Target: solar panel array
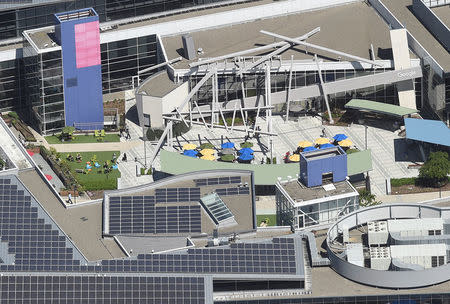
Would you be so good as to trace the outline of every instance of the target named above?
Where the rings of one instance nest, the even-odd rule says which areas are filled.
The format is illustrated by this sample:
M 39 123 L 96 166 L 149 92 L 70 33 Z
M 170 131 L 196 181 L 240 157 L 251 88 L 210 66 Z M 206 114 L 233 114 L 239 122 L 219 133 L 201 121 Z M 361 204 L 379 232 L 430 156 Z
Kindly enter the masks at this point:
M 237 195 L 249 195 L 250 193 L 249 187 L 232 187 L 234 188 L 229 188 L 215 189 L 215 191 L 218 195 L 222 196 Z
M 221 222 L 234 216 L 222 200 L 217 193 L 212 193 L 201 198 L 201 201 L 210 214 L 212 215 L 215 220 L 216 224 Z
M 0 178 L 0 231 L 1 241 L 7 243 L 8 251 L 8 255 L 14 257 L 14 265 L 0 265 L 0 270 L 61 271 L 73 268 L 71 266 L 80 265 L 80 260 L 73 259 L 74 248 L 70 243 L 66 242 L 66 238 L 62 232 L 53 228 L 50 218 L 42 218 L 39 213 L 44 214 L 39 204 L 33 200 L 28 192 L 23 189 L 19 189 L 17 181 L 15 178 Z
M 155 206 L 155 196 L 124 196 L 122 197 L 110 197 L 109 202 L 109 230 L 111 234 L 140 234 L 145 233 L 149 234 L 168 233 L 201 233 L 201 207 L 197 204 L 173 206 Z M 191 191 L 196 196 L 196 190 Z
M 19 276 L 0 276 L 0 303 L 7 303 L 130 303 L 169 303 L 198 304 L 205 303 L 204 278 L 200 277 L 158 277 L 138 276 L 134 277 L 112 276 Z
M 214 178 L 200 179 L 195 179 L 194 182 L 195 182 L 197 187 L 203 186 L 220 185 L 233 184 L 237 183 L 237 184 L 241 183 L 241 176 L 229 176 L 225 177 Z
M 156 203 L 164 203 L 185 202 L 198 201 L 200 198 L 200 188 L 164 188 L 160 189 L 156 189 L 155 192 L 156 199 Z
M 102 261 L 102 271 L 107 272 L 173 272 L 177 273 L 182 272 L 197 273 L 237 273 L 296 274 L 296 267 L 295 248 L 293 239 L 274 239 L 273 243 L 236 243 L 224 248 L 215 248 L 188 249 L 187 254 L 139 254 L 136 260 L 106 260 Z

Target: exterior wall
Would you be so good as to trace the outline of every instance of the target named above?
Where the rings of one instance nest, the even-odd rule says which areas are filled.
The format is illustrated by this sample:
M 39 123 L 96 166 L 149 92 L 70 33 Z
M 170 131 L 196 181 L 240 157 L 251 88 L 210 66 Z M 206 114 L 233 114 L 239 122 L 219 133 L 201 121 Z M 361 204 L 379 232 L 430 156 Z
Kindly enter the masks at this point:
M 180 105 L 187 96 L 189 93 L 189 86 L 187 82 L 186 82 L 181 84 L 181 85 L 170 92 L 165 96 L 163 97 L 162 108 L 163 113 L 165 113 L 172 112 L 176 107 Z M 181 109 L 182 112 L 187 112 L 189 108 L 187 103 L 187 105 L 183 108 L 185 109 Z
M 300 178 L 303 184 L 304 184 L 308 187 L 312 187 L 322 185 L 322 175 L 326 173 L 333 173 L 333 182 L 337 182 L 345 180 L 347 173 L 347 155 L 343 152 L 343 154 L 314 160 L 310 160 L 306 159 L 306 156 L 311 153 L 300 153 L 301 160 L 300 165 Z M 316 153 L 315 151 L 310 154 Z
M 147 114 L 150 115 L 150 123 L 152 128 L 164 128 L 164 120 L 162 116 L 163 99 L 159 97 L 155 97 L 146 95 L 138 94 L 139 98 L 142 101 L 135 103 L 138 108 L 139 121 L 141 126 L 144 127 L 144 121 L 143 114 Z
M 75 126 L 80 129 L 85 129 L 90 130 L 103 128 L 103 103 L 101 81 L 101 72 L 100 51 L 99 28 L 98 16 L 90 16 L 85 18 L 62 21 L 57 27 L 55 32 L 62 47 L 63 70 L 64 76 L 65 126 Z

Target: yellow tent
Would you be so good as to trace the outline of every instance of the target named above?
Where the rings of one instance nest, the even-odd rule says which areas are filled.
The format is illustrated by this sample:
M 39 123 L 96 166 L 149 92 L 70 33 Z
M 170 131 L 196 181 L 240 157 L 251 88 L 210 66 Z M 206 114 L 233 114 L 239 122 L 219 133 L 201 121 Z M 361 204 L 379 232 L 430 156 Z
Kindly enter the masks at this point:
M 330 143 L 330 140 L 329 139 L 324 137 L 321 137 L 315 140 L 315 144 L 321 145 L 323 144 Z
M 213 149 L 203 149 L 199 152 L 203 155 L 210 155 L 214 154 L 215 150 Z
M 337 143 L 342 147 L 349 147 L 353 146 L 353 142 L 351 140 L 347 139 L 343 140 Z
M 304 140 L 305 141 L 301 141 L 298 143 L 298 147 L 303 148 L 309 147 L 314 145 L 312 144 L 314 143 L 312 143 L 308 141 Z
M 205 155 L 200 158 L 204 160 L 208 160 L 212 161 L 215 160 L 215 157 L 212 155 Z
M 194 144 L 189 143 L 187 144 L 186 144 L 183 146 L 183 150 L 193 150 L 197 148 L 198 147 Z
M 290 156 L 289 155 L 289 160 L 293 162 L 299 162 L 300 158 L 300 155 L 298 154 L 294 154 Z

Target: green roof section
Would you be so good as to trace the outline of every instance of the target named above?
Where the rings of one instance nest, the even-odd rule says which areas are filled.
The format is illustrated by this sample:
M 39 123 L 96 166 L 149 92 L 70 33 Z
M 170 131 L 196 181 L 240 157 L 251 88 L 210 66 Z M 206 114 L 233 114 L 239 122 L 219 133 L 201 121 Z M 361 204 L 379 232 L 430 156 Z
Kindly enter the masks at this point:
M 351 99 L 344 107 L 349 108 L 360 110 L 380 113 L 389 115 L 398 116 L 402 117 L 406 115 L 410 115 L 418 112 L 417 110 L 385 103 L 377 102 L 368 100 L 358 99 Z
M 367 172 L 372 170 L 372 162 L 371 151 L 369 148 L 368 150 L 364 150 L 362 151 L 349 154 L 347 154 L 347 175 L 349 176 L 362 173 Z
M 284 181 L 288 176 L 295 177 L 300 171 L 299 163 L 275 164 L 249 164 L 231 163 L 219 161 L 215 161 L 203 160 L 196 158 L 185 156 L 177 152 L 171 152 L 162 149 L 160 153 L 161 171 L 171 174 L 179 174 L 188 173 L 193 171 L 219 169 L 249 170 L 254 172 L 255 185 L 273 185 L 277 182 L 279 177 Z M 366 150 L 347 155 L 347 161 L 348 175 L 358 174 L 372 170 L 372 162 L 370 150 Z

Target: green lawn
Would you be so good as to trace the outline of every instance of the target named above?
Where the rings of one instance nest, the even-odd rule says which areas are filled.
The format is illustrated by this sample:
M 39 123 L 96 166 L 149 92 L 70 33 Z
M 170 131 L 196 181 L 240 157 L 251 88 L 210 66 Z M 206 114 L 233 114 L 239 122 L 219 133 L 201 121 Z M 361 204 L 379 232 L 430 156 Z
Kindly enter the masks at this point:
M 62 142 L 56 135 L 46 136 L 45 137 L 46 141 L 50 144 L 82 143 L 86 143 L 107 142 L 119 142 L 120 140 L 119 134 L 106 134 L 102 141 L 97 141 L 97 138 L 93 135 L 75 135 L 75 138 L 69 141 L 66 141 Z
M 106 152 L 80 152 L 82 159 L 82 163 L 67 161 L 71 169 L 73 174 L 78 181 L 84 188 L 84 190 L 108 190 L 117 189 L 117 178 L 121 176 L 119 170 L 113 170 L 107 174 L 103 173 L 103 165 L 106 160 L 110 164 L 114 152 L 119 158 L 120 152 L 118 151 L 108 151 Z M 90 172 L 86 174 L 76 172 L 76 169 L 86 169 L 86 162 L 91 160 L 95 154 L 97 161 L 101 166 L 100 168 L 95 168 L 92 164 L 92 168 Z M 78 152 L 71 152 L 70 154 L 75 158 Z M 62 153 L 62 157 L 66 158 L 68 153 Z
M 268 227 L 269 226 L 276 226 L 276 214 L 263 214 L 261 215 L 257 215 L 257 226 L 259 227 L 261 222 L 267 218 L 269 219 Z

